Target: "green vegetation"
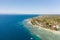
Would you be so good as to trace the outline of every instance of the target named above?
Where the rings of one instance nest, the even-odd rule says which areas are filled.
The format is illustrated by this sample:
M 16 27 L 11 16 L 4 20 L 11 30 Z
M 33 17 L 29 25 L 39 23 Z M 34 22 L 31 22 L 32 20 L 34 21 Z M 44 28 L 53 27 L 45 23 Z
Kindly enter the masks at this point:
M 56 31 L 60 29 L 56 27 L 52 27 L 55 25 L 56 26 L 57 24 L 60 28 L 60 16 L 54 16 L 48 15 L 50 16 L 40 16 L 36 18 L 33 18 L 31 22 L 33 25 L 40 25 L 38 24 L 44 25 L 41 27 L 47 28 L 52 30 L 56 30 Z

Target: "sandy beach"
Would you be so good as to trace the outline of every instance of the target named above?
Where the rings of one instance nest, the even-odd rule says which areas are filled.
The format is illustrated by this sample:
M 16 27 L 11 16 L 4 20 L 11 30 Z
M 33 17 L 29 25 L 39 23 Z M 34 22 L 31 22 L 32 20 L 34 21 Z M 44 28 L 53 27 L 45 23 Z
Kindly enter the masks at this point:
M 32 25 L 30 21 L 29 20 L 29 19 L 25 21 L 24 24 L 26 28 L 30 31 L 32 35 L 34 34 L 43 40 L 60 40 L 60 32 L 58 31 L 56 31 L 44 28 L 41 27 L 36 25 Z

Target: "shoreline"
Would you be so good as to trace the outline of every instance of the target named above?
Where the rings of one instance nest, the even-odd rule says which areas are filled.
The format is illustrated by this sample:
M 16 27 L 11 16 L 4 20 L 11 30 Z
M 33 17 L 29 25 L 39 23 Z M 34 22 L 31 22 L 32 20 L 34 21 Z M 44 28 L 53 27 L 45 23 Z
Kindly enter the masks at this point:
M 55 33 L 60 34 L 60 32 L 58 31 L 56 31 L 48 29 L 35 25 L 36 28 L 37 27 L 38 27 L 51 32 Z M 31 19 L 24 20 L 29 23 L 28 24 L 32 25 L 30 26 L 34 26 L 34 25 L 33 25 L 28 21 Z
M 30 23 L 30 19 L 27 19 L 26 21 L 25 19 L 23 23 L 25 27 L 29 30 L 32 35 L 35 34 L 35 35 L 43 40 L 46 40 L 44 39 L 48 40 L 52 39 L 53 40 L 60 40 L 60 32 L 58 31 L 53 31 L 49 29 L 44 28 L 39 26 L 33 25 Z M 48 37 L 50 38 L 47 38 Z

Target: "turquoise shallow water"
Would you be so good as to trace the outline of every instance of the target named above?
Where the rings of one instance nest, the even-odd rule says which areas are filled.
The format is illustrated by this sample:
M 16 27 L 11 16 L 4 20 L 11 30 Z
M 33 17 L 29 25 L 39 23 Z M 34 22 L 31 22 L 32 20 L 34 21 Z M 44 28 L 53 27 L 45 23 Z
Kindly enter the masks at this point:
M 29 29 L 27 29 L 22 25 L 22 21 L 29 18 L 34 17 L 39 15 L 0 15 L 0 40 L 32 40 L 29 38 L 33 37 L 33 40 L 40 40 L 38 39 L 40 38 L 37 39 L 38 38 L 34 35 L 31 35 L 29 31 L 27 30 Z M 35 38 L 36 38 L 36 39 L 35 39 Z

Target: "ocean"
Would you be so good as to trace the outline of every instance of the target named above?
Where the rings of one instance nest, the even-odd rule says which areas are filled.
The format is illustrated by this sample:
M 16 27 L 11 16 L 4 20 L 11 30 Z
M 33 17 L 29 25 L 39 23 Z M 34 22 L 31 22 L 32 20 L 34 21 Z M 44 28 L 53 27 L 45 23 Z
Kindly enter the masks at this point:
M 23 20 L 37 16 L 39 15 L 0 15 L 0 40 L 31 40 L 30 37 L 34 37 L 33 38 L 32 40 L 37 40 L 35 39 L 34 38 L 37 38 L 34 36 L 32 36 L 28 30 L 28 29 L 25 28 L 22 23 Z

